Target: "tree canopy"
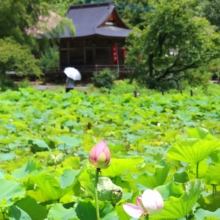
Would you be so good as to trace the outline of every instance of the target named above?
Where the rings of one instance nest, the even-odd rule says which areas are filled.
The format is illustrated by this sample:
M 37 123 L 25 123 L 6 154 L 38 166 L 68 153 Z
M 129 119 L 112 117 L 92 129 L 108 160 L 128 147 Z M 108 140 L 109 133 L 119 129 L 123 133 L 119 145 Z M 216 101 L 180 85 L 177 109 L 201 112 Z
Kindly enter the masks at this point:
M 159 4 L 155 4 L 155 10 L 148 13 L 145 19 L 145 27 L 143 30 L 137 29 L 129 36 L 128 41 L 128 52 L 126 62 L 128 66 L 132 67 L 133 77 L 153 88 L 165 82 L 171 81 L 178 86 L 179 79 L 186 79 L 190 74 L 190 80 L 192 80 L 192 70 L 207 66 L 210 61 L 219 55 L 219 46 L 220 40 L 219 36 L 210 25 L 206 18 L 199 17 L 195 16 L 194 8 L 196 3 L 195 1 L 183 0 L 170 0 L 168 5 L 166 0 L 161 0 Z
M 48 16 L 49 14 L 49 4 L 53 1 L 51 0 L 31 0 L 33 1 L 25 0 L 21 0 L 17 1 L 11 0 L 1 0 L 0 9 L 0 38 L 9 37 L 13 37 L 19 43 L 32 44 L 34 40 L 33 36 L 27 34 L 27 29 L 30 29 L 37 24 L 38 21 L 40 16 Z
M 37 59 L 33 59 L 33 57 L 31 53 L 30 48 L 25 45 L 22 45 L 18 43 L 12 38 L 7 37 L 9 38 L 0 39 L 0 73 L 6 73 L 6 71 L 14 71 L 19 75 L 32 74 L 36 75 L 40 75 L 42 73 L 41 72 L 37 64 Z
M 21 0 L 17 1 L 11 0 L 1 0 L 0 9 L 0 51 L 6 51 L 0 55 L 0 74 L 4 76 L 6 71 L 12 70 L 17 72 L 15 73 L 19 75 L 31 74 L 36 75 L 40 75 L 41 71 L 38 64 L 37 60 L 33 58 L 32 52 L 37 51 L 40 44 L 39 38 L 35 36 L 41 34 L 41 45 L 43 41 L 44 43 L 44 50 L 46 45 L 48 46 L 50 44 L 45 44 L 45 42 L 51 42 L 52 38 L 56 38 L 58 32 L 64 31 L 65 28 L 69 28 L 69 29 L 72 34 L 74 33 L 73 24 L 67 19 L 63 18 L 50 10 L 55 8 L 51 7 L 56 3 L 56 0 Z
M 220 28 L 220 0 L 198 0 L 198 4 L 197 8 L 200 13 L 200 16 L 202 16 L 206 17 L 209 22 L 216 27 L 219 32 Z

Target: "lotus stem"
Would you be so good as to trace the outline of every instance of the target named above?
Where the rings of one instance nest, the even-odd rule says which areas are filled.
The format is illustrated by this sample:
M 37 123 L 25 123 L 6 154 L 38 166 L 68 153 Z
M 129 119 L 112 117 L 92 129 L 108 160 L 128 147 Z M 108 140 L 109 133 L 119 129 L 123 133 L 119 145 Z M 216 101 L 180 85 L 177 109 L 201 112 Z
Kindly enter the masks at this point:
M 196 166 L 196 177 L 198 180 L 199 176 L 199 163 L 197 163 Z
M 145 217 L 145 220 L 149 220 L 149 216 L 148 213 Z
M 98 196 L 98 192 L 97 188 L 98 180 L 100 169 L 98 168 L 96 168 L 95 181 L 95 197 L 96 211 L 97 220 L 101 219 L 100 218 L 99 211 Z
M 214 197 L 216 193 L 216 185 L 214 184 L 212 184 L 212 197 Z

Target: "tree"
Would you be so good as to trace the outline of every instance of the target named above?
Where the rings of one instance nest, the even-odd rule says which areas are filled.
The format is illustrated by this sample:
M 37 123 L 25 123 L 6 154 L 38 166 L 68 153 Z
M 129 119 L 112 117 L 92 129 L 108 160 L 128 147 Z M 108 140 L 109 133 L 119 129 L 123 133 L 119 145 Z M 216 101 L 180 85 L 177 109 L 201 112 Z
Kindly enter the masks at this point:
M 196 0 L 198 1 L 198 5 L 197 8 L 201 16 L 203 16 L 207 18 L 212 25 L 215 25 L 218 31 L 220 30 L 220 0 Z
M 146 0 L 118 0 L 119 1 L 115 0 L 115 4 L 118 11 L 121 16 L 126 23 L 127 24 L 131 27 L 138 27 L 141 29 L 143 28 L 143 24 L 146 13 L 147 13 L 150 11 L 154 10 L 153 3 L 152 1 Z
M 3 38 L 5 39 L 0 39 L 0 73 L 6 73 L 6 71 L 15 71 L 17 75 L 21 75 L 20 76 L 24 75 L 31 74 L 39 76 L 41 74 L 41 70 L 39 68 L 37 64 L 38 60 L 34 59 L 30 51 L 30 48 L 24 45 L 22 45 L 18 43 L 12 38 Z
M 65 16 L 66 13 L 69 7 L 69 6 L 77 4 L 83 4 L 87 3 L 86 0 L 54 0 L 54 2 L 52 6 L 53 11 L 54 11 L 62 16 Z M 90 3 L 89 1 L 88 3 Z
M 1 50 L 0 59 L 0 72 L 1 76 L 5 76 L 5 71 L 9 70 L 13 70 L 19 75 L 33 74 L 34 75 L 40 75 L 41 71 L 38 64 L 38 60 L 34 59 L 32 53 L 38 51 L 40 44 L 46 51 L 45 47 L 50 46 L 51 42 L 54 42 L 52 38 L 58 38 L 59 34 L 69 27 L 70 33 L 74 34 L 74 28 L 72 22 L 68 19 L 63 18 L 51 11 L 50 3 L 52 6 L 57 0 L 21 0 L 17 1 L 13 0 L 0 0 L 0 52 Z M 41 39 L 39 41 L 39 34 Z
M 219 55 L 219 36 L 210 25 L 208 21 L 205 18 L 195 17 L 193 9 L 195 5 L 195 1 L 189 0 L 162 0 L 155 6 L 155 10 L 147 14 L 144 30 L 135 30 L 128 38 L 128 51 L 126 61 L 127 66 L 132 68 L 132 78 L 136 78 L 141 82 L 147 84 L 149 87 L 154 88 L 166 82 L 172 82 L 178 86 L 181 79 L 185 79 L 189 76 L 192 81 L 193 69 L 199 70 L 198 69 L 208 65 L 208 62 Z
M 18 42 L 23 44 L 24 43 L 29 45 L 33 45 L 35 41 L 35 38 L 31 35 L 27 34 L 26 30 L 30 29 L 34 26 L 36 25 L 39 20 L 40 16 L 44 17 L 49 15 L 49 4 L 53 2 L 53 0 L 31 0 L 33 1 L 25 0 L 21 0 L 17 1 L 11 0 L 1 0 L 0 9 L 0 38 L 9 37 L 13 37 Z

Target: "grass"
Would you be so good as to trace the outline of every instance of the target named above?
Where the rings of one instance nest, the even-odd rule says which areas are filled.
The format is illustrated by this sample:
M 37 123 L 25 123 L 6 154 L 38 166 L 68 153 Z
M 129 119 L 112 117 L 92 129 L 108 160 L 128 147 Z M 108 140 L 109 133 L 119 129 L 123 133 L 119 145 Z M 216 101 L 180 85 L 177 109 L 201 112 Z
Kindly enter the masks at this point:
M 90 85 L 84 90 L 82 91 L 86 91 L 89 95 L 89 93 L 98 93 L 105 94 L 110 92 L 112 94 L 118 95 L 128 93 L 132 93 L 133 95 L 135 90 L 136 91 L 141 95 L 149 95 L 149 96 L 153 94 L 162 94 L 162 91 L 155 90 L 149 89 L 145 87 L 140 86 L 134 82 L 135 83 L 130 84 L 128 80 L 118 80 L 117 82 L 116 80 L 111 90 L 105 89 L 100 89 L 96 88 L 92 85 Z M 211 83 L 206 86 L 207 87 L 199 86 L 195 87 L 189 86 L 185 87 L 182 91 L 176 89 L 172 89 L 168 91 L 164 91 L 164 95 L 168 94 L 173 94 L 180 93 L 187 94 L 191 95 L 191 90 L 193 93 L 193 95 L 206 96 L 220 96 L 220 85 Z
M 102 95 L 107 94 L 109 93 L 117 95 L 128 93 L 130 93 L 134 94 L 134 91 L 136 91 L 141 95 L 163 94 L 162 93 L 162 91 L 154 90 L 138 85 L 136 82 L 131 83 L 130 84 L 128 79 L 124 79 L 126 80 L 119 80 L 115 81 L 113 86 L 111 90 L 109 90 L 105 88 L 97 88 L 91 84 L 88 84 L 87 87 L 80 87 L 76 86 L 75 89 L 76 91 L 89 94 L 95 93 L 104 94 Z M 220 85 L 218 84 L 209 83 L 206 87 L 199 86 L 195 87 L 189 86 L 186 87 L 181 91 L 174 89 L 172 89 L 168 91 L 164 91 L 164 95 L 168 94 L 166 93 L 173 94 L 180 93 L 187 94 L 191 95 L 191 90 L 193 93 L 193 95 L 206 96 L 220 96 Z M 52 85 L 47 84 L 49 85 L 45 85 L 44 90 L 48 90 L 53 91 L 59 93 L 64 93 L 65 91 L 65 86 L 63 85 L 58 85 L 50 84 Z M 24 80 L 21 84 L 21 87 L 25 87 L 34 86 L 36 86 L 31 83 L 26 81 L 28 80 Z

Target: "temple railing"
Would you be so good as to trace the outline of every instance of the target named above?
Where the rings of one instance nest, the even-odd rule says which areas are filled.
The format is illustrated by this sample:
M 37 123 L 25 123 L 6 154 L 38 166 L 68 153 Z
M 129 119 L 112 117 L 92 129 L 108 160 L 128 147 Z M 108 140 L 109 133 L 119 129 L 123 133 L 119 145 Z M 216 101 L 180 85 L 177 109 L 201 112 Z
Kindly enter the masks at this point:
M 73 65 L 75 66 L 70 66 L 68 67 L 73 67 L 79 70 L 79 72 L 84 73 L 91 73 L 103 70 L 103 69 L 107 68 L 121 72 L 129 72 L 129 70 L 124 67 L 126 66 L 122 65 Z M 44 71 L 45 74 L 56 73 L 63 72 L 63 70 L 68 66 L 63 66 L 59 67 Z
M 126 69 L 124 65 L 74 65 L 76 66 L 71 66 L 77 69 L 81 74 L 83 79 L 90 80 L 94 72 L 98 72 L 106 68 L 108 68 L 112 70 L 115 70 L 119 72 L 119 78 L 121 79 L 130 77 L 129 76 L 130 71 L 127 69 Z M 67 66 L 60 66 L 62 67 L 54 68 L 49 70 L 45 70 L 44 73 L 44 75 L 48 77 L 52 75 L 55 76 L 62 78 L 64 78 L 65 77 L 64 70 Z

